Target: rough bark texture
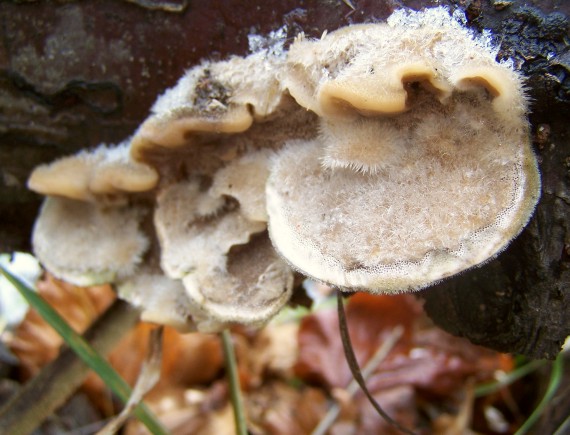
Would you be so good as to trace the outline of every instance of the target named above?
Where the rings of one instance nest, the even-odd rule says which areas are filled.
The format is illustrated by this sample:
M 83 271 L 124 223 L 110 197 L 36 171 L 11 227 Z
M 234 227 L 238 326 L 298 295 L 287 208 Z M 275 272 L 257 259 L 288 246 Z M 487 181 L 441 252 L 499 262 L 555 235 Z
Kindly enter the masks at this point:
M 543 176 L 543 195 L 535 216 L 523 234 L 496 260 L 420 293 L 433 320 L 449 331 L 486 346 L 539 358 L 552 358 L 570 331 L 570 318 L 565 307 L 570 306 L 570 151 L 568 119 L 570 104 L 570 60 L 568 22 L 570 3 L 564 0 L 352 0 L 354 11 L 342 0 L 225 0 L 175 2 L 106 0 L 97 2 L 0 2 L 0 251 L 29 250 L 29 234 L 41 199 L 25 189 L 25 181 L 34 166 L 103 142 L 116 143 L 128 137 L 145 117 L 156 96 L 175 83 L 185 70 L 206 58 L 223 58 L 231 54 L 246 54 L 249 33 L 264 35 L 286 24 L 291 37 L 301 31 L 313 37 L 351 23 L 379 21 L 389 15 L 394 8 L 405 6 L 415 8 L 443 4 L 466 10 L 470 25 L 478 30 L 490 29 L 502 47 L 501 57 L 512 57 L 519 68 L 529 76 L 529 92 L 534 101 L 530 118 Z

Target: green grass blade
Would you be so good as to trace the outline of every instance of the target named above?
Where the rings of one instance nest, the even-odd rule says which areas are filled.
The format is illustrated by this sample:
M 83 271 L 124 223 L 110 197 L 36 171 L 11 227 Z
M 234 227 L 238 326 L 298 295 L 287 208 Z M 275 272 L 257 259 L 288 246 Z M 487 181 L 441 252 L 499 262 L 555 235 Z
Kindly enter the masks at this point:
M 233 406 L 236 434 L 241 435 L 247 435 L 248 431 L 241 393 L 238 371 L 234 348 L 230 331 L 228 329 L 224 329 L 221 334 L 226 368 L 226 376 L 228 379 L 230 389 L 231 401 Z
M 556 359 L 553 364 L 550 379 L 545 394 L 539 404 L 524 423 L 517 431 L 514 435 L 523 435 L 527 433 L 538 420 L 551 400 L 554 396 L 561 382 L 563 374 L 563 352 L 561 352 Z
M 534 360 L 517 368 L 500 379 L 501 380 L 483 384 L 475 388 L 475 392 L 474 393 L 476 398 L 482 397 L 494 393 L 511 384 L 517 380 L 533 372 L 547 363 L 547 361 L 541 360 Z
M 123 403 L 127 403 L 131 394 L 131 390 L 129 386 L 105 359 L 95 351 L 83 337 L 76 333 L 58 313 L 39 295 L 25 283 L 5 269 L 1 264 L 0 271 L 6 278 L 22 295 L 50 326 L 56 330 L 66 343 L 105 383 L 119 398 Z M 151 433 L 157 435 L 165 435 L 169 433 L 154 416 L 145 404 L 139 404 L 135 410 L 135 414 Z

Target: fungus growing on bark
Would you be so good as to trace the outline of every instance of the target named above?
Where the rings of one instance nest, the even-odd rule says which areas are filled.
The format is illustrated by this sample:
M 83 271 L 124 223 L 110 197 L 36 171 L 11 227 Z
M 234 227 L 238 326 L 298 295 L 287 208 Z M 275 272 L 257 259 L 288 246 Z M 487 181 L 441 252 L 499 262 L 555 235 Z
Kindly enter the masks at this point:
M 525 227 L 539 197 L 540 183 L 536 162 L 530 146 L 522 82 L 510 65 L 495 62 L 496 53 L 483 38 L 477 38 L 439 8 L 419 13 L 395 12 L 386 24 L 351 26 L 314 41 L 298 39 L 290 49 L 285 82 L 298 103 L 322 115 L 320 137 L 307 143 L 292 143 L 281 153 L 272 170 L 267 189 L 270 236 L 277 249 L 298 271 L 336 286 L 380 292 L 414 291 L 485 261 L 500 252 Z
M 255 133 L 245 133 L 237 141 L 231 133 L 246 132 L 255 120 L 275 124 L 290 111 L 304 113 L 286 98 L 275 73 L 283 58 L 259 52 L 245 58 L 236 57 L 224 62 L 206 62 L 188 72 L 175 87 L 159 98 L 150 117 L 130 141 L 117 150 L 103 147 L 36 170 L 30 181 L 30 186 L 41 193 L 71 197 L 89 202 L 73 202 L 75 207 L 95 223 L 90 229 L 101 238 L 100 251 L 108 253 L 110 260 L 125 242 L 112 231 L 106 235 L 107 226 L 126 225 L 130 231 L 141 226 L 151 242 L 140 268 L 130 274 L 97 271 L 97 278 L 117 283 L 120 296 L 141 308 L 144 318 L 183 329 L 195 327 L 209 331 L 223 328 L 228 323 L 260 324 L 277 312 L 289 300 L 293 283 L 293 271 L 274 251 L 268 237 L 264 194 L 270 158 L 275 154 L 270 148 L 278 148 L 273 132 L 264 139 Z M 46 267 L 57 270 L 67 264 L 64 276 L 76 282 L 87 273 L 91 278 L 93 267 L 84 258 L 53 260 L 46 249 L 52 242 L 67 246 L 66 238 L 42 230 L 51 229 L 53 221 L 73 219 L 73 215 L 54 218 L 49 205 L 60 199 L 52 198 L 46 201 L 45 211 L 39 216 L 34 238 L 35 248 Z M 112 195 L 118 189 L 114 178 L 105 178 L 114 156 L 127 150 L 133 158 L 126 160 L 134 167 L 149 168 L 155 175 L 154 183 L 147 189 L 124 189 L 118 202 Z M 154 209 L 153 222 L 126 222 L 124 218 L 113 222 L 113 216 L 122 211 L 134 209 L 134 203 Z M 43 187 L 53 174 L 59 175 L 62 182 L 55 187 Z M 285 122 L 297 130 L 294 135 L 302 137 L 309 129 Z M 65 183 L 76 187 L 71 194 Z M 139 254 L 146 253 L 148 242 Z
M 299 36 L 286 53 L 265 50 L 220 62 L 206 61 L 187 72 L 177 85 L 160 96 L 147 119 L 131 139 L 117 150 L 103 147 L 35 170 L 29 185 L 41 193 L 74 199 L 48 198 L 35 227 L 34 244 L 41 261 L 56 273 L 75 282 L 112 281 L 119 283 L 119 295 L 142 308 L 145 318 L 183 328 L 217 330 L 229 323 L 261 324 L 286 304 L 294 286 L 291 265 L 301 273 L 344 288 L 383 292 L 416 290 L 492 258 L 518 234 L 529 219 L 540 193 L 539 175 L 530 145 L 522 81 L 510 64 L 495 62 L 497 52 L 485 36 L 476 37 L 443 7 L 417 12 L 397 11 L 383 24 L 349 26 L 312 41 Z M 101 252 L 108 260 L 97 262 L 90 252 L 78 256 L 67 250 L 70 241 L 86 251 Z M 152 210 L 152 218 L 141 221 L 144 210 Z M 50 252 L 65 251 L 54 260 Z M 89 242 L 81 240 L 83 230 Z

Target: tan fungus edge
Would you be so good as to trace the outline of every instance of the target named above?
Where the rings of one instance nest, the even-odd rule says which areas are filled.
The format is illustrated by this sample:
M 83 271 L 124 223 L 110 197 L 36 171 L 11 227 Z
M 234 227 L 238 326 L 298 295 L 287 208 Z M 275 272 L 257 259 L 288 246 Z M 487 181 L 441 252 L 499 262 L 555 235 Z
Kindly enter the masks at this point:
M 451 95 L 451 87 L 442 80 L 438 79 L 436 73 L 433 68 L 420 62 L 395 66 L 388 71 L 384 71 L 364 77 L 345 78 L 327 81 L 320 86 L 317 97 L 320 104 L 321 112 L 326 116 L 337 116 L 346 114 L 347 108 L 351 108 L 366 116 L 399 114 L 407 110 L 407 92 L 404 84 L 414 82 L 425 82 L 429 90 L 433 90 L 441 101 Z
M 161 116 L 154 116 L 145 121 L 135 135 L 131 143 L 131 157 L 137 161 L 144 161 L 145 152 L 160 149 L 180 148 L 191 144 L 193 136 L 204 134 L 233 134 L 243 132 L 250 128 L 253 122 L 253 118 L 247 106 L 234 106 L 224 113 L 213 115 L 208 114 L 204 115 L 193 114 L 183 117 L 179 115 Z
M 89 177 L 91 166 L 88 162 L 74 157 L 70 157 L 56 161 L 50 164 L 38 166 L 33 171 L 28 180 L 28 188 L 42 195 L 60 196 L 83 201 L 91 200 L 92 196 L 89 191 Z
M 28 188 L 36 192 L 48 196 L 59 196 L 82 201 L 96 201 L 98 195 L 112 195 L 122 193 L 137 193 L 149 191 L 155 187 L 159 179 L 159 175 L 155 169 L 145 164 L 132 161 L 105 159 L 105 152 L 112 153 L 116 151 L 112 149 L 100 148 L 90 153 L 85 152 L 72 156 L 63 158 L 49 164 L 41 165 L 33 170 L 28 181 Z
M 492 102 L 493 109 L 500 114 L 507 114 L 512 112 L 514 116 L 521 116 L 526 111 L 526 102 L 522 94 L 520 89 L 516 86 L 517 80 L 513 80 L 514 72 L 498 66 L 488 66 L 465 67 L 451 76 L 451 80 L 456 87 L 461 90 L 471 90 L 481 88 L 487 90 L 493 101 Z

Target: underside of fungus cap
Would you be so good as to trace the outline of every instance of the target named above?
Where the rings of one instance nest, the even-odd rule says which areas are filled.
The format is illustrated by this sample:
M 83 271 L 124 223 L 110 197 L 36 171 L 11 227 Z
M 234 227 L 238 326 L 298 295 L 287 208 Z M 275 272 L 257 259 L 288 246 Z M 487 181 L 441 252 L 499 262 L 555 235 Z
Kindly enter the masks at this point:
M 277 72 L 284 61 L 279 57 L 260 53 L 255 53 L 245 58 L 235 57 L 223 62 L 206 62 L 188 71 L 175 87 L 169 90 L 158 99 L 152 110 L 154 114 L 139 128 L 132 142 L 131 153 L 135 160 L 144 160 L 145 154 L 155 149 L 177 148 L 191 145 L 196 137 L 238 133 L 245 131 L 251 126 L 254 120 L 261 120 L 271 115 L 280 104 L 284 93 L 281 84 L 277 78 Z
M 158 174 L 155 169 L 145 164 L 132 161 L 129 157 L 129 142 L 127 141 L 115 147 L 110 147 L 102 145 L 92 151 L 83 151 L 76 155 L 64 158 L 47 165 L 42 165 L 36 168 L 31 175 L 28 182 L 28 188 L 44 195 L 58 196 L 85 201 L 95 201 L 98 197 L 122 194 L 145 192 L 154 188 L 158 182 Z
M 265 222 L 252 220 L 243 216 L 240 208 L 233 203 L 226 203 L 224 197 L 215 197 L 202 190 L 198 181 L 192 181 L 169 186 L 160 193 L 155 216 L 155 223 L 161 247 L 161 267 L 169 277 L 182 280 L 192 307 L 196 308 L 193 318 L 199 329 L 211 331 L 228 323 L 235 322 L 251 324 L 259 324 L 267 320 L 287 302 L 292 292 L 293 274 L 289 266 L 275 253 L 267 235 Z M 247 199 L 247 189 L 237 186 L 239 200 Z M 256 158 L 248 161 L 255 165 L 260 164 Z M 223 179 L 231 179 L 232 175 L 226 172 Z M 245 210 L 256 211 L 256 206 L 251 206 Z
M 506 126 L 494 114 L 487 99 L 466 93 L 454 95 L 446 105 L 424 103 L 404 114 L 388 130 L 385 118 L 352 121 L 352 138 L 346 132 L 351 123 L 327 130 L 327 124 L 323 125 L 321 138 L 313 142 L 291 142 L 275 161 L 267 186 L 267 201 L 270 237 L 277 250 L 299 271 L 324 282 L 342 287 L 380 292 L 395 292 L 419 289 L 487 260 L 502 250 L 525 227 L 539 197 L 540 184 L 536 161 L 530 147 L 525 121 L 520 117 L 518 125 Z M 376 139 L 376 150 L 369 150 L 370 131 L 379 133 Z M 362 132 L 364 140 L 357 140 Z M 356 151 L 363 146 L 361 155 Z
M 249 220 L 267 222 L 267 215 L 265 203 L 265 186 L 269 173 L 269 163 L 274 154 L 273 150 L 263 150 L 247 154 L 243 157 L 232 162 L 214 175 L 213 183 L 208 193 L 215 197 L 220 197 L 224 195 L 234 198 L 238 201 L 241 213 Z
M 531 150 L 522 81 L 510 64 L 495 62 L 497 50 L 485 35 L 475 36 L 463 26 L 461 17 L 451 15 L 446 8 L 434 8 L 419 12 L 398 10 L 383 24 L 348 26 L 314 41 L 298 38 L 291 47 L 282 81 L 299 104 L 320 115 L 320 134 L 316 140 L 291 142 L 280 154 L 272 168 L 266 191 L 270 236 L 276 249 L 298 270 L 319 280 L 342 287 L 380 292 L 393 292 L 419 289 L 494 257 L 525 227 L 539 198 L 540 182 L 536 160 Z
M 45 201 L 33 231 L 33 243 L 35 255 L 46 268 L 57 277 L 79 286 L 87 286 L 113 282 L 133 274 L 148 246 L 148 238 L 140 231 L 140 222 L 146 211 L 136 206 L 106 207 L 99 204 L 54 197 L 48 197 Z
M 189 301 L 182 283 L 178 280 L 172 280 L 160 273 L 144 270 L 125 280 L 121 281 L 117 287 L 118 296 L 141 309 L 141 320 L 173 327 L 182 332 L 188 332 L 195 329 L 190 310 Z
M 293 273 L 290 267 L 276 254 L 266 233 L 255 236 L 247 244 L 235 246 L 228 254 L 226 264 L 222 267 L 217 267 L 212 265 L 201 268 L 186 276 L 183 280 L 189 297 L 211 317 L 219 322 L 229 323 L 233 322 L 257 325 L 264 323 L 275 314 L 288 302 L 292 292 L 293 284 Z
M 246 243 L 253 234 L 264 231 L 267 227 L 264 222 L 251 221 L 242 216 L 238 209 L 228 211 L 224 198 L 215 198 L 200 190 L 200 183 L 196 180 L 168 186 L 159 194 L 154 218 L 161 249 L 161 265 L 166 274 L 172 278 L 180 279 L 205 264 L 209 266 L 224 264 L 226 255 L 232 246 Z

